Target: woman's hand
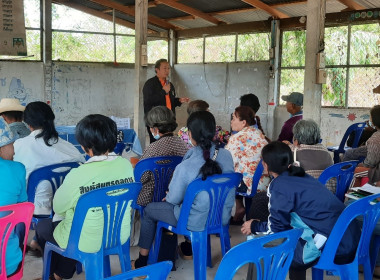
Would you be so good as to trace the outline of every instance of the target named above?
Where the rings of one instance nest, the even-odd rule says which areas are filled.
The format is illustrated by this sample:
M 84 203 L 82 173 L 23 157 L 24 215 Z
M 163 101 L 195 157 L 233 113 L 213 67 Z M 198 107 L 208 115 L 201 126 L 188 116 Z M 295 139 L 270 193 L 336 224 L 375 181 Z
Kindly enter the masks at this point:
M 249 220 L 245 222 L 244 223 L 241 228 L 241 232 L 245 235 L 249 235 L 252 234 L 251 229 L 251 224 L 253 220 L 254 222 L 254 219 L 250 219 L 252 220 Z
M 191 100 L 187 97 L 182 97 L 184 98 L 179 98 L 180 103 L 187 103 Z

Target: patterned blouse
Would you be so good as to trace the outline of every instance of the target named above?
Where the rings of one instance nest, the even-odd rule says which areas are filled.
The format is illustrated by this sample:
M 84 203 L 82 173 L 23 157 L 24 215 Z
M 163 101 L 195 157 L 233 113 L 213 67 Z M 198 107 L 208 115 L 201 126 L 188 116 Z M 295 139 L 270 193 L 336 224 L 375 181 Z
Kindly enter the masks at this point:
M 180 139 L 172 134 L 169 136 L 164 136 L 149 145 L 144 152 L 140 160 L 153 157 L 166 156 L 184 156 L 188 150 L 185 143 Z M 154 187 L 155 185 L 153 174 L 150 172 L 145 172 L 142 176 L 140 180 L 142 184 L 142 188 L 138 197 L 137 202 L 140 205 L 145 206 L 153 200 Z M 134 179 L 137 180 L 137 178 Z
M 246 127 L 237 133 L 231 136 L 228 143 L 225 148 L 230 151 L 233 158 L 235 171 L 243 174 L 243 180 L 246 185 L 248 189 L 247 194 L 251 194 L 252 183 L 252 179 L 255 172 L 257 166 L 260 160 L 261 151 L 264 146 L 268 143 L 265 139 L 264 134 L 259 130 L 253 127 Z M 265 191 L 269 183 L 269 176 L 263 175 L 260 180 L 257 190 L 257 192 Z
M 221 126 L 216 126 L 216 132 L 213 141 L 219 147 L 224 147 L 227 143 L 229 139 L 230 135 L 230 132 L 225 130 L 223 130 Z M 187 127 L 183 127 L 178 131 L 178 135 L 186 144 L 188 149 L 192 148 L 193 146 L 190 144 L 188 132 L 188 128 Z

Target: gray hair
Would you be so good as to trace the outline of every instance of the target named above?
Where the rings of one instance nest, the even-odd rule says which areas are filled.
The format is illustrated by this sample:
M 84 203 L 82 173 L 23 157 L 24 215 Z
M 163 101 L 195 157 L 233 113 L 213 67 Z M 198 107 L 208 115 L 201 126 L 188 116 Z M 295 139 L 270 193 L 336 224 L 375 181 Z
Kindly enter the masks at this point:
M 320 141 L 320 129 L 317 123 L 310 119 L 308 120 L 299 120 L 293 127 L 293 139 L 298 141 L 299 144 L 312 145 L 318 144 Z
M 147 114 L 145 118 L 146 125 L 149 127 L 157 127 L 160 133 L 164 134 L 165 133 L 172 132 L 177 128 L 178 124 L 176 123 L 176 119 L 174 113 L 165 106 L 158 106 L 153 108 L 152 108 Z

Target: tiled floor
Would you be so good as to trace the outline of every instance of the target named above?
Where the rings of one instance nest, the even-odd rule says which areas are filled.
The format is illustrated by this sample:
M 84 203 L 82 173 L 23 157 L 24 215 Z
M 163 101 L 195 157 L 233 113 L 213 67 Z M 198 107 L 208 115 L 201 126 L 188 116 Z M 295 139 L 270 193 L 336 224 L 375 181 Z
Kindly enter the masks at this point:
M 193 274 L 193 262 L 190 260 L 182 260 L 180 257 L 176 262 L 177 271 L 171 272 L 168 279 L 175 280 L 189 280 L 194 279 Z M 27 255 L 25 260 L 24 273 L 23 279 L 28 280 L 32 280 L 42 276 L 42 258 L 37 258 Z M 214 236 L 212 238 L 212 252 L 213 268 L 207 268 L 207 279 L 213 279 L 221 260 L 221 256 L 219 239 Z M 231 226 L 230 229 L 232 247 L 233 246 L 245 241 L 245 237 L 240 232 L 240 227 L 236 226 Z M 234 277 L 235 280 L 241 280 L 246 279 L 247 270 L 247 266 L 243 266 Z M 121 273 L 117 258 L 111 258 L 112 273 L 115 274 Z M 135 259 L 138 255 L 138 247 L 131 247 L 131 259 Z M 74 274 L 73 280 L 85 280 L 85 274 L 83 273 L 79 275 Z M 325 280 L 339 279 L 339 277 L 325 277 Z M 309 269 L 307 279 L 311 280 L 311 272 Z M 30 236 L 33 236 L 34 232 L 30 232 Z M 359 279 L 363 279 L 362 274 Z M 91 280 L 95 279 L 87 279 Z

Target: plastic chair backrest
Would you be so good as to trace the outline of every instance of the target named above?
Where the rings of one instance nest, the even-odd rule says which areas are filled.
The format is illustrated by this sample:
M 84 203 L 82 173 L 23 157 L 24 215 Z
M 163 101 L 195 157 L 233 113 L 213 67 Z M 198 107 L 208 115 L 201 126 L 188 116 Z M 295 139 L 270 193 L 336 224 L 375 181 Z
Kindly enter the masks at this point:
M 359 244 L 356 253 L 355 259 L 366 257 L 368 257 L 372 233 L 380 216 L 380 203 L 371 204 L 372 201 L 380 197 L 380 193 L 375 195 L 369 196 L 356 201 L 346 207 L 339 217 L 326 242 L 318 263 L 316 267 L 322 267 L 327 266 L 330 268 L 333 266 L 340 266 L 334 264 L 334 259 L 339 245 L 342 238 L 351 222 L 359 216 L 363 216 L 363 222 Z M 356 266 L 356 272 L 357 270 L 357 264 Z
M 352 146 L 352 148 L 357 148 L 358 146 L 359 141 L 366 124 L 365 122 L 361 122 L 359 123 L 355 123 L 349 126 L 346 131 L 343 137 L 339 146 L 339 151 L 345 152 L 344 151 L 344 149 L 349 136 L 352 132 L 355 132 L 355 137 Z
M 318 179 L 321 183 L 325 185 L 331 178 L 336 178 L 336 191 L 335 196 L 343 202 L 345 198 L 345 194 L 347 191 L 352 181 L 354 174 L 355 169 L 359 162 L 358 160 L 343 162 L 332 165 L 324 170 L 321 174 Z
M 263 237 L 255 238 L 238 245 L 229 250 L 223 258 L 215 276 L 214 280 L 225 280 L 232 279 L 236 272 L 244 265 L 248 263 L 255 263 L 257 274 L 257 280 L 276 280 L 285 279 L 293 258 L 295 248 L 297 244 L 298 240 L 302 233 L 302 229 L 293 229 L 273 234 Z M 267 244 L 278 239 L 284 239 L 282 243 L 278 244 Z
M 182 161 L 183 157 L 179 156 L 164 156 L 158 157 L 147 158 L 140 161 L 136 164 L 134 171 L 134 176 L 136 181 L 140 181 L 142 176 L 145 172 L 149 171 L 153 174 L 155 183 L 154 189 L 153 200 L 152 202 L 160 202 L 166 195 L 166 191 L 168 191 L 168 187 L 172 177 L 174 171 L 177 165 Z
M 189 215 L 195 198 L 200 192 L 204 191 L 208 192 L 210 204 L 208 217 L 205 228 L 209 231 L 222 227 L 222 215 L 225 201 L 229 193 L 232 189 L 236 189 L 242 179 L 242 174 L 238 173 L 224 173 L 226 174 L 221 174 L 209 176 L 204 182 L 201 178 L 196 179 L 190 183 L 186 191 L 177 225 L 178 232 L 187 232 L 187 224 Z
M 261 159 L 258 164 L 256 168 L 255 172 L 252 179 L 252 186 L 251 193 L 252 194 L 248 195 L 245 193 L 241 193 L 239 192 L 236 194 L 244 196 L 252 197 L 256 194 L 259 182 L 264 170 L 264 167 L 262 163 L 262 159 Z
M 103 239 L 101 248 L 98 253 L 102 251 L 103 255 L 117 254 L 121 252 L 121 248 L 120 235 L 123 218 L 128 205 L 131 201 L 131 207 L 133 207 L 136 201 L 138 195 L 141 189 L 141 183 L 127 183 L 93 190 L 81 196 L 78 201 L 75 211 L 67 247 L 66 250 L 67 255 L 76 256 L 86 255 L 87 253 L 80 251 L 78 247 L 81 233 L 85 218 L 90 208 L 98 207 L 102 208 L 104 218 Z M 118 192 L 118 190 L 125 190 L 125 192 Z M 126 215 L 131 215 L 130 213 L 126 213 Z
M 165 262 L 161 262 L 150 265 L 134 270 L 133 270 L 123 273 L 111 277 L 105 278 L 108 280 L 124 280 L 131 279 L 137 277 L 146 276 L 145 280 L 146 279 L 153 280 L 160 280 L 167 279 L 168 276 L 171 270 L 172 266 L 173 265 L 171 261 L 163 261 Z
M 0 279 L 13 279 L 11 280 L 21 279 L 23 275 L 23 269 L 25 252 L 28 236 L 29 231 L 26 230 L 24 240 L 24 246 L 22 254 L 22 262 L 19 270 L 15 272 L 11 277 L 7 277 L 6 266 L 5 259 L 6 261 L 6 249 L 10 235 L 14 233 L 14 229 L 16 225 L 20 223 L 24 223 L 26 229 L 30 228 L 30 225 L 34 210 L 34 204 L 29 202 L 21 203 L 0 207 L 0 235 L 2 239 L 1 246 L 1 266 Z
M 53 195 L 57 189 L 62 183 L 65 177 L 70 171 L 71 169 L 79 166 L 79 163 L 75 162 L 67 162 L 65 163 L 61 163 L 47 166 L 39 168 L 33 171 L 30 175 L 28 179 L 27 192 L 28 197 L 28 201 L 34 203 L 35 197 L 35 192 L 38 185 L 41 181 L 48 181 L 53 189 Z

